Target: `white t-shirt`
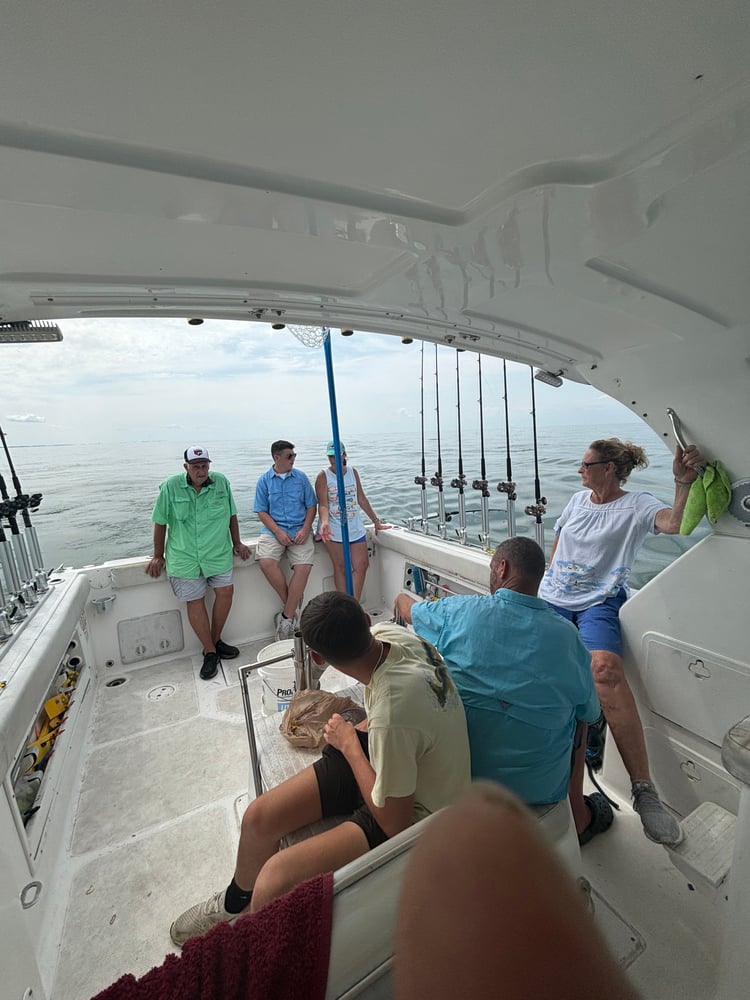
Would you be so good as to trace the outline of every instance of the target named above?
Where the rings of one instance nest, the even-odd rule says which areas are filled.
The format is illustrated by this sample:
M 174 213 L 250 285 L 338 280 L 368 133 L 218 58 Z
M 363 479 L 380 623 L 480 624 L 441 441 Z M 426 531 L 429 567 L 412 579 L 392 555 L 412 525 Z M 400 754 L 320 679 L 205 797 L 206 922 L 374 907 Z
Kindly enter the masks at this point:
M 621 588 L 626 587 L 636 555 L 647 534 L 658 534 L 654 521 L 658 511 L 670 507 L 649 492 L 626 492 L 622 497 L 605 504 L 592 503 L 589 489 L 575 493 L 555 524 L 557 543 L 554 559 L 540 585 L 539 596 L 550 603 L 572 611 L 585 610 L 617 594 Z
M 442 658 L 431 645 L 412 632 L 394 624 L 382 623 L 371 629 L 374 636 L 391 644 L 389 654 L 363 691 L 368 720 L 368 752 L 376 777 L 371 799 L 381 809 L 388 797 L 400 798 L 415 794 L 413 822 L 451 803 L 470 786 L 470 754 L 465 714 L 459 695 Z

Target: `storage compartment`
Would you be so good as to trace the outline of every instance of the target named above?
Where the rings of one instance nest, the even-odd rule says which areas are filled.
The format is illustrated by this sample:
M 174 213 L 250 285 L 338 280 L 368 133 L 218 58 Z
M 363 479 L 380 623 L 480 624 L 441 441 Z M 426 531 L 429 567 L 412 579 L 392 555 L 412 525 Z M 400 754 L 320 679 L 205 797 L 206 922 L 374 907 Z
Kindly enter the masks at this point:
M 23 832 L 23 839 L 27 853 L 32 862 L 39 856 L 43 835 L 53 804 L 58 795 L 70 748 L 75 745 L 77 724 L 89 690 L 90 678 L 88 666 L 81 655 L 79 636 L 77 631 L 69 642 L 67 651 L 58 664 L 35 716 L 31 721 L 26 739 L 22 744 L 5 782 L 6 790 L 17 825 Z
M 652 711 L 720 748 L 727 730 L 744 716 L 750 714 L 750 669 L 747 664 L 725 659 L 694 646 L 682 644 L 670 637 L 650 631 L 643 636 L 644 667 L 643 677 Z
M 406 563 L 404 568 L 403 589 L 412 593 L 416 596 L 428 600 L 432 600 L 447 596 L 458 595 L 475 595 L 487 592 L 457 577 L 414 564 Z
M 644 731 L 652 776 L 664 801 L 682 816 L 689 814 L 703 802 L 713 802 L 735 815 L 738 809 L 740 787 L 738 782 L 722 768 L 721 764 L 713 761 L 696 746 L 692 746 L 671 735 L 646 726 Z

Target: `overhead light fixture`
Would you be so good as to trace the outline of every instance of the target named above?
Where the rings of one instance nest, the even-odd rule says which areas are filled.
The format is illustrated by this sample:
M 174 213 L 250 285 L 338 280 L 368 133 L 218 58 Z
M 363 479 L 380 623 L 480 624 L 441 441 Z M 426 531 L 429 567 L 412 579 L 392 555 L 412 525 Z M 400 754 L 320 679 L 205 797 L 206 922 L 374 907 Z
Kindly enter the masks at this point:
M 341 329 L 341 335 L 345 337 L 353 336 L 354 332 L 353 330 L 349 329 Z
M 559 387 L 563 385 L 562 375 L 564 370 L 560 370 L 557 372 L 552 372 L 545 370 L 539 369 L 534 372 L 534 378 L 539 381 L 554 387 Z
M 282 330 L 286 328 L 286 324 L 284 323 L 278 322 L 272 324 L 271 327 L 274 330 Z
M 0 323 L 0 343 L 60 342 L 64 338 L 58 325 L 44 321 L 17 321 L 19 322 Z
M 413 343 L 413 338 L 409 337 L 402 337 L 401 339 L 401 343 L 405 345 L 408 345 Z
M 205 322 L 203 318 L 196 317 L 192 317 L 187 319 L 188 325 L 196 326 L 201 325 Z

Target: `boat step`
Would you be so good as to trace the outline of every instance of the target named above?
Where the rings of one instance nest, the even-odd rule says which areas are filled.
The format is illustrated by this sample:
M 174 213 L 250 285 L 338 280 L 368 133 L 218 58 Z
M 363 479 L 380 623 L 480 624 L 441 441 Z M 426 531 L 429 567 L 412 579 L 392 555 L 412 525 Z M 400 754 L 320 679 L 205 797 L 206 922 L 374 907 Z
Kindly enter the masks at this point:
M 696 888 L 714 893 L 724 885 L 730 872 L 734 848 L 736 816 L 717 804 L 710 802 L 704 802 L 682 820 L 684 839 L 678 846 L 667 849 L 673 863 L 690 881 Z

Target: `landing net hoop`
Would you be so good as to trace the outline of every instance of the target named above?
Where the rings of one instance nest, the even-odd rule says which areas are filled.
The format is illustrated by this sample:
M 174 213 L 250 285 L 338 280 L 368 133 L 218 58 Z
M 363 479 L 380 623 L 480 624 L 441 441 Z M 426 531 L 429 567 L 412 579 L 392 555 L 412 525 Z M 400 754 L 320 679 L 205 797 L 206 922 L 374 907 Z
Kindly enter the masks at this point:
M 330 334 L 330 328 L 326 327 L 304 326 L 290 325 L 286 327 L 303 345 L 309 348 L 321 348 Z

